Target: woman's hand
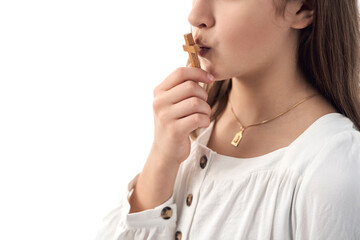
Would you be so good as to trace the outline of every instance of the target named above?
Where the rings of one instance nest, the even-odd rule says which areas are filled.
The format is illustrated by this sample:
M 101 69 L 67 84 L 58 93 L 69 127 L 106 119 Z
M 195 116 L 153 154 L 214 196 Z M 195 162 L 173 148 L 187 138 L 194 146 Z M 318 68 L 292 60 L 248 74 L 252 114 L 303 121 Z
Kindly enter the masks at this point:
M 177 174 L 180 164 L 190 155 L 190 141 L 189 134 L 194 130 L 200 127 L 207 127 L 210 122 L 211 109 L 207 102 L 207 92 L 197 83 L 201 82 L 208 84 L 212 82 L 207 73 L 202 69 L 186 67 L 182 67 L 177 69 L 172 73 L 160 84 L 154 89 L 154 100 L 153 105 L 154 113 L 155 131 L 153 144 L 148 158 L 134 188 L 134 192 L 129 200 L 130 206 L 130 213 L 139 212 L 148 209 L 152 209 L 167 200 L 172 195 Z
M 190 141 L 189 136 L 192 131 L 200 127 L 208 127 L 210 123 L 211 108 L 207 103 L 207 92 L 197 83 L 202 82 L 206 84 L 212 83 L 214 79 L 212 76 L 202 69 L 189 67 L 180 67 L 173 72 L 160 84 L 154 90 L 154 98 L 153 105 L 155 129 L 154 139 L 150 155 L 155 157 L 164 164 L 178 165 L 188 157 L 190 153 Z

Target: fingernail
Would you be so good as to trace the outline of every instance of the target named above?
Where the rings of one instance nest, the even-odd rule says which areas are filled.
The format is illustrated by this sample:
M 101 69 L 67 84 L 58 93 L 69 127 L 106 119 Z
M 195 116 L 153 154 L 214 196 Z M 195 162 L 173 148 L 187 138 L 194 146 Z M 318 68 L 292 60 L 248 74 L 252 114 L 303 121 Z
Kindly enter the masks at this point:
M 210 81 L 214 81 L 215 80 L 214 76 L 209 73 L 207 73 L 208 78 Z

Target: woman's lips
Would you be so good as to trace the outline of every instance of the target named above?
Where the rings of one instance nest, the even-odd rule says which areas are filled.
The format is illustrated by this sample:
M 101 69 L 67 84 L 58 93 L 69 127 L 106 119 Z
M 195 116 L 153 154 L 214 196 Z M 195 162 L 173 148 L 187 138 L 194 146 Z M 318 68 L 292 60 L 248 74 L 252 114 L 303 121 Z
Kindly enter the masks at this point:
M 199 56 L 204 57 L 209 52 L 210 48 L 206 47 L 200 47 L 200 51 L 198 53 Z

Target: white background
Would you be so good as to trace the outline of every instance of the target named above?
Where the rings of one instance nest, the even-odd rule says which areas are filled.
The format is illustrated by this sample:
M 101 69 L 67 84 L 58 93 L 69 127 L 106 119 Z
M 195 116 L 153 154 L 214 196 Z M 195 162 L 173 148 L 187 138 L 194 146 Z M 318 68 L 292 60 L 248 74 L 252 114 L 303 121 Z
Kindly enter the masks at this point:
M 7 0 L 0 3 L 0 239 L 8 240 L 17 239 L 86 240 L 94 238 L 102 218 L 119 200 L 125 192 L 128 181 L 142 169 L 151 145 L 153 134 L 152 99 L 153 88 L 178 67 L 185 66 L 187 55 L 182 49 L 183 34 L 191 32 L 187 17 L 191 9 L 191 0 L 172 1 L 164 0 L 150 1 L 80 0 L 44 1 Z
M 59 1 L 39 0 L 0 0 L 0 239 L 71 240 L 94 239 L 102 218 L 122 197 L 128 182 L 143 166 L 152 143 L 153 131 L 153 121 L 152 108 L 153 88 L 175 69 L 186 65 L 187 53 L 183 51 L 184 34 L 190 32 L 187 16 L 191 9 L 191 0 L 172 1 L 164 0 L 151 1 L 143 0 L 134 1 L 96 0 L 63 0 Z

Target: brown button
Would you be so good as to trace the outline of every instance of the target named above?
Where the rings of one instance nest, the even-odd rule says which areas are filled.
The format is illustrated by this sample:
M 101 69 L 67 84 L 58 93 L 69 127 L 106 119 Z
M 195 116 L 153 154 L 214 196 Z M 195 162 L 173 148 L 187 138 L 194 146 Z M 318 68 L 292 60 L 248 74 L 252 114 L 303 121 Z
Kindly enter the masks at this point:
M 182 238 L 182 233 L 179 231 L 178 230 L 175 234 L 175 240 L 181 240 Z
M 201 157 L 200 162 L 200 166 L 203 170 L 205 168 L 207 163 L 207 159 L 206 155 L 205 155 Z
M 172 214 L 172 209 L 170 207 L 167 207 L 163 208 L 161 212 L 161 216 L 163 219 L 167 219 L 171 218 Z
M 193 198 L 193 195 L 191 194 L 190 193 L 187 197 L 186 202 L 187 206 L 190 206 L 192 202 Z

